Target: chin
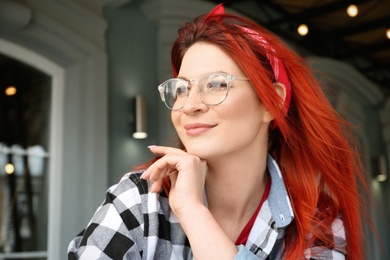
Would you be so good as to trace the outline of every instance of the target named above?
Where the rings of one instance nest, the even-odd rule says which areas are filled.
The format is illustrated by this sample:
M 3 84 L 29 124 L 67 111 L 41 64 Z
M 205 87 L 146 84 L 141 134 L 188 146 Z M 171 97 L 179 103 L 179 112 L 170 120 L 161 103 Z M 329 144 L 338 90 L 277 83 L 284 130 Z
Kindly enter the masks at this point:
M 194 155 L 202 159 L 206 159 L 211 156 L 212 156 L 212 152 L 213 153 L 210 148 L 207 147 L 213 147 L 209 145 L 189 145 L 190 146 L 186 146 L 186 149 L 187 153 Z

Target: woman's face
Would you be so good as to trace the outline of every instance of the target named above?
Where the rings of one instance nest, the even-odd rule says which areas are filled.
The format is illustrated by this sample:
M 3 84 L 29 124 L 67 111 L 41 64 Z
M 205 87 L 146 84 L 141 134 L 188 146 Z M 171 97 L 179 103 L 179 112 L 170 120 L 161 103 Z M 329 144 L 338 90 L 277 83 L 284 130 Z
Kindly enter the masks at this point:
M 236 153 L 250 153 L 258 151 L 260 149 L 267 149 L 268 125 L 273 118 L 261 102 L 249 81 L 240 81 L 236 80 L 232 82 L 230 90 L 226 99 L 223 103 L 215 106 L 209 106 L 203 103 L 200 98 L 198 92 L 198 87 L 195 83 L 191 85 L 191 90 L 183 108 L 179 110 L 173 110 L 171 114 L 171 119 L 180 139 L 184 145 L 188 153 L 193 154 L 207 160 L 210 159 L 221 158 L 227 155 L 239 155 Z M 185 80 L 196 79 L 205 74 L 212 72 L 224 72 L 235 76 L 239 78 L 246 78 L 246 76 L 237 64 L 221 49 L 215 45 L 207 43 L 196 43 L 189 48 L 184 56 L 178 76 L 187 79 Z

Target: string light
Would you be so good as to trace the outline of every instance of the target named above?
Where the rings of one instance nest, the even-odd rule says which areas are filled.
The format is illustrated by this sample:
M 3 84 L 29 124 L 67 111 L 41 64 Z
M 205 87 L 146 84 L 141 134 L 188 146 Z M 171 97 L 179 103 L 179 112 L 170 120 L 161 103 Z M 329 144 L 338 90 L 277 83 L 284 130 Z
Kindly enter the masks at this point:
M 386 36 L 389 40 L 390 38 L 390 29 L 389 27 L 386 31 Z
M 7 96 L 11 96 L 16 94 L 17 90 L 15 86 L 9 86 L 5 89 L 5 93 Z
M 306 24 L 302 24 L 300 25 L 299 25 L 297 30 L 299 35 L 304 36 L 308 34 L 309 30 L 308 26 Z
M 356 5 L 352 4 L 348 6 L 347 11 L 348 16 L 353 17 L 354 17 L 358 15 L 358 7 Z
M 6 164 L 4 168 L 6 173 L 9 174 L 9 175 L 14 173 L 14 166 L 12 164 L 8 163 L 9 164 Z

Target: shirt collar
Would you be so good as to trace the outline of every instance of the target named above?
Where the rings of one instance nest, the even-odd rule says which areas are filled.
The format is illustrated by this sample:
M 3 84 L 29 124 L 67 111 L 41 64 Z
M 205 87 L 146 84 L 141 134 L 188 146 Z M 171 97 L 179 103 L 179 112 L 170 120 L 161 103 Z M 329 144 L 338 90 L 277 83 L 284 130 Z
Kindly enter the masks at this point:
M 291 202 L 286 189 L 280 169 L 276 161 L 268 153 L 267 162 L 267 167 L 270 174 L 271 180 L 271 185 L 270 192 L 268 198 L 268 202 L 270 210 L 271 210 L 272 216 L 276 223 L 276 227 L 285 227 L 291 223 L 294 217 L 294 214 L 292 209 Z

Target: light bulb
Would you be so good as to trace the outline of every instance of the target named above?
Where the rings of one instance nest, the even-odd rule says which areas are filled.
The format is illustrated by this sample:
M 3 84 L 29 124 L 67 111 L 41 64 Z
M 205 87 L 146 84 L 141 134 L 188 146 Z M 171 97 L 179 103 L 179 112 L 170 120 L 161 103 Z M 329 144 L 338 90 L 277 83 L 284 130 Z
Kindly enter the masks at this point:
M 133 138 L 138 139 L 144 139 L 148 137 L 146 136 L 148 136 L 146 132 L 134 132 L 133 134 Z
M 9 86 L 5 89 L 5 93 L 7 96 L 11 96 L 16 94 L 17 90 L 15 86 Z
M 356 5 L 350 4 L 352 5 L 349 5 L 347 9 L 347 13 L 350 17 L 354 17 L 358 15 L 358 7 Z
M 299 35 L 304 36 L 308 34 L 309 30 L 307 25 L 306 24 L 303 24 L 299 25 L 299 26 L 297 30 L 299 34 Z
M 9 163 L 5 165 L 5 172 L 8 174 L 13 174 L 14 172 L 14 166 L 11 164 Z

